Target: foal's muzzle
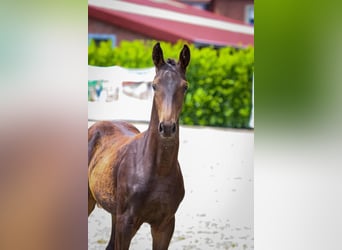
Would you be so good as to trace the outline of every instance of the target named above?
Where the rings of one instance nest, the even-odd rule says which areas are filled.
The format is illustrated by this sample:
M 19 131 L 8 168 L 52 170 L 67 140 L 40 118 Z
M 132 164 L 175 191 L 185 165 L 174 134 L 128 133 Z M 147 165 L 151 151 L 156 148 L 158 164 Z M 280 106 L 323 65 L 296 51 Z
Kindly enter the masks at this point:
M 176 133 L 177 129 L 176 123 L 174 122 L 160 122 L 159 125 L 159 132 L 161 136 L 165 138 L 169 138 L 173 137 Z

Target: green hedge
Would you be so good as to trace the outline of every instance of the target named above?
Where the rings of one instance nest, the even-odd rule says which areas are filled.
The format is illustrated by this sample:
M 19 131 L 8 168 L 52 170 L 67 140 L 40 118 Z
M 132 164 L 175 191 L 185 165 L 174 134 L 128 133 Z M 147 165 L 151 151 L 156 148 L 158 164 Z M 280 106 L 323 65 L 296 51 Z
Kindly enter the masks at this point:
M 228 47 L 217 49 L 210 47 L 199 49 L 190 44 L 191 58 L 187 73 L 187 78 L 190 87 L 186 96 L 180 122 L 189 125 L 201 125 L 227 127 L 242 128 L 248 128 L 252 105 L 252 79 L 254 67 L 254 48 L 250 47 L 242 49 Z M 151 57 L 153 45 L 157 41 L 122 41 L 119 46 L 112 49 L 110 42 L 103 42 L 97 47 L 93 41 L 89 46 L 88 51 L 88 65 L 109 66 L 115 65 L 132 68 L 141 68 L 152 67 L 153 63 Z M 161 46 L 163 50 L 165 58 L 173 58 L 178 59 L 179 53 L 183 46 L 184 42 L 180 41 L 175 44 L 161 42 Z

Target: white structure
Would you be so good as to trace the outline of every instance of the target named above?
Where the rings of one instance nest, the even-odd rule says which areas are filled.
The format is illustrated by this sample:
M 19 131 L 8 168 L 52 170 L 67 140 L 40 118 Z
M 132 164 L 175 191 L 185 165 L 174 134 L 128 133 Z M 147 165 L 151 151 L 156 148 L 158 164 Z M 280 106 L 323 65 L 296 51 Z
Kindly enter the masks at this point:
M 88 66 L 88 81 L 99 81 L 102 85 L 102 90 L 94 102 L 88 102 L 88 120 L 113 120 L 117 119 L 124 120 L 142 121 L 146 122 L 150 120 L 150 113 L 152 105 L 152 94 L 148 83 L 153 81 L 155 74 L 155 67 L 144 69 L 128 69 L 117 66 L 107 67 Z

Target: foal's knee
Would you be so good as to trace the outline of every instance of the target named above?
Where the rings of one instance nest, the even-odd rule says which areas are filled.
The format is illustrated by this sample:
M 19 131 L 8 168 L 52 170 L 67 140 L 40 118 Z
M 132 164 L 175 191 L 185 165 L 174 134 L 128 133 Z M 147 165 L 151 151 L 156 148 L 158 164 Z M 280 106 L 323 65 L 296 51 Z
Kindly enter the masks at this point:
M 126 235 L 131 235 L 133 231 L 134 227 L 133 220 L 130 216 L 124 215 L 119 215 L 121 216 L 116 216 L 116 231 L 121 232 L 119 233 L 123 233 Z

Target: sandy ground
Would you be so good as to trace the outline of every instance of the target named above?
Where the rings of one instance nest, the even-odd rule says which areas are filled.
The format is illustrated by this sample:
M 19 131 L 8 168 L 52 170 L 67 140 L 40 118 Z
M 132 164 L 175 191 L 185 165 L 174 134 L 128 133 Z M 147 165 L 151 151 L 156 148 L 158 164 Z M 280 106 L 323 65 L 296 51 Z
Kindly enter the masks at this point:
M 194 127 L 180 127 L 180 143 L 179 159 L 184 177 L 186 194 L 176 214 L 176 222 L 175 231 L 169 248 L 170 250 L 191 249 L 214 250 L 219 249 L 254 249 L 253 218 L 253 164 L 254 132 L 241 130 L 221 129 Z M 105 249 L 110 236 L 111 228 L 111 216 L 104 210 L 96 207 L 88 219 L 88 249 Z M 138 250 L 152 249 L 152 242 L 150 234 L 150 226 L 144 223 L 131 242 L 131 249 Z M 142 132 L 147 128 L 147 124 L 135 124 Z M 89 126 L 93 123 L 89 122 Z

